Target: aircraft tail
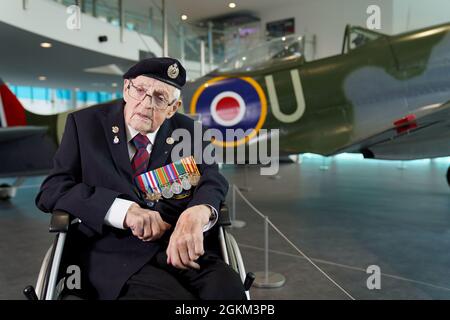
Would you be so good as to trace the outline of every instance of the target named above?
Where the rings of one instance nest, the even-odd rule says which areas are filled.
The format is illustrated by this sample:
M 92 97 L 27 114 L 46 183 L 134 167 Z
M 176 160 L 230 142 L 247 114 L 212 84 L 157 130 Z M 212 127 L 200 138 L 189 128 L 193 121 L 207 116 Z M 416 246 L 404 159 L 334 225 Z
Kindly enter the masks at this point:
M 17 98 L 10 90 L 0 77 L 0 127 L 26 126 L 26 118 L 25 109 L 21 103 Z

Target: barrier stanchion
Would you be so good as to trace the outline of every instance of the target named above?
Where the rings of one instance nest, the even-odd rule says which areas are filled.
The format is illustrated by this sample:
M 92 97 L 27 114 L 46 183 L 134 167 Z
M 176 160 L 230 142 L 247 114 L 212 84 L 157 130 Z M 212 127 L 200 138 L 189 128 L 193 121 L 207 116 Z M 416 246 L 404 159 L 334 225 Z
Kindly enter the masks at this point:
M 400 170 L 405 170 L 407 167 L 404 161 L 402 160 L 400 160 L 399 165 L 396 167 Z
M 328 159 L 327 157 L 323 157 L 322 160 L 322 165 L 320 166 L 320 170 L 325 171 L 329 170 Z
M 255 280 L 253 284 L 255 287 L 264 288 L 279 288 L 285 284 L 285 278 L 282 274 L 269 271 L 269 219 L 266 215 L 264 220 L 265 224 L 264 226 L 265 230 L 265 249 L 264 247 L 265 255 L 265 271 L 255 272 Z
M 278 287 L 280 283 L 284 284 L 285 280 L 279 276 L 281 274 L 272 273 L 268 270 L 269 258 L 268 254 L 269 252 L 269 246 L 268 229 L 269 225 L 291 246 L 297 251 L 299 255 L 303 257 L 335 286 L 351 300 L 355 300 L 355 298 L 334 280 L 323 270 L 315 263 L 301 250 L 284 234 L 263 214 L 248 200 L 236 186 L 233 186 L 233 196 L 235 196 L 234 191 L 236 191 L 240 196 L 255 213 L 265 220 L 265 271 L 255 273 L 256 277 L 255 281 L 253 285 L 262 287 L 263 288 L 274 288 Z
M 242 228 L 246 226 L 246 222 L 241 220 L 237 220 L 236 217 L 236 194 L 235 187 L 233 184 L 232 189 L 232 210 L 231 223 L 233 228 Z
M 248 165 L 246 164 L 244 164 L 244 185 L 239 187 L 239 190 L 242 191 L 246 192 L 250 192 L 252 189 L 249 184 L 248 181 Z

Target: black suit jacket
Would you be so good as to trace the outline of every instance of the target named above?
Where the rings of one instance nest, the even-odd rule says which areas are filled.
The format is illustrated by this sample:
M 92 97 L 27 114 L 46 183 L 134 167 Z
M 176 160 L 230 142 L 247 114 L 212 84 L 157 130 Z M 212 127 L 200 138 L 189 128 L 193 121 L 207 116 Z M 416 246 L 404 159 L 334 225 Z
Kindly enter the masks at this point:
M 123 113 L 125 102 L 121 99 L 116 101 L 96 106 L 72 113 L 67 118 L 65 130 L 60 146 L 54 157 L 54 166 L 50 174 L 44 181 L 36 199 L 36 204 L 43 212 L 50 212 L 61 209 L 82 220 L 75 231 L 81 235 L 77 241 L 82 273 L 93 287 L 94 296 L 101 299 L 116 299 L 126 281 L 145 264 L 168 239 L 169 233 L 161 241 L 144 242 L 133 236 L 129 230 L 120 230 L 104 224 L 105 215 L 116 198 L 121 198 L 134 201 L 144 207 L 148 207 L 140 195 L 132 180 L 132 171 L 127 146 L 126 128 Z M 218 171 L 218 165 L 197 164 L 202 176 L 198 185 L 182 199 L 159 200 L 152 209 L 160 212 L 162 218 L 174 227 L 179 215 L 187 208 L 199 204 L 208 204 L 219 210 L 220 204 L 224 201 L 228 188 L 226 180 Z M 155 169 L 171 162 L 171 150 L 177 143 L 169 144 L 165 141 L 177 127 L 187 129 L 194 140 L 194 121 L 184 115 L 176 113 L 172 118 L 165 120 L 158 132 L 150 157 L 149 170 Z M 111 131 L 113 126 L 119 127 L 118 137 L 120 141 L 117 145 L 113 143 L 115 134 Z M 208 249 L 208 235 L 205 235 L 205 249 Z M 191 156 L 194 146 L 189 153 L 181 156 Z M 203 149 L 208 144 L 202 143 Z

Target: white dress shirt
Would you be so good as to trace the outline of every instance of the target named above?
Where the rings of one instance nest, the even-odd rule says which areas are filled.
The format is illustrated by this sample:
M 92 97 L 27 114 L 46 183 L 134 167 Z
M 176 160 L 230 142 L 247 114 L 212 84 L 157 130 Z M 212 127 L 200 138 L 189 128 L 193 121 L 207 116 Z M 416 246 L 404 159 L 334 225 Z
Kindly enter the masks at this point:
M 134 202 L 124 199 L 116 198 L 106 214 L 104 221 L 107 225 L 120 229 L 125 229 L 123 225 L 126 214 L 129 208 Z M 127 125 L 126 130 L 128 145 L 127 143 L 130 161 L 130 163 L 137 150 L 132 142 L 132 140 L 139 132 Z M 146 134 L 150 142 L 147 147 L 147 150 L 151 157 L 151 151 L 153 147 L 158 130 L 159 131 L 159 127 L 155 132 Z M 211 221 L 203 227 L 203 232 L 207 231 L 214 226 L 218 219 L 218 214 L 215 208 L 208 204 L 205 204 L 213 210 L 215 214 L 215 219 Z

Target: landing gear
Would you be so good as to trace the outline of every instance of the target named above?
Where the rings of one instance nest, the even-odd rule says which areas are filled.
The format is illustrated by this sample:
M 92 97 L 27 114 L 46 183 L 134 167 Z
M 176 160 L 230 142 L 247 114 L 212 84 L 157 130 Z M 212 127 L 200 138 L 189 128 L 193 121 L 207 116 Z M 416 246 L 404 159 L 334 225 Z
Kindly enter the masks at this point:
M 6 183 L 0 184 L 0 201 L 7 201 L 15 197 L 17 192 L 18 187 L 20 187 L 23 183 L 25 181 L 25 177 L 18 177 L 12 185 Z
M 447 171 L 447 181 L 450 187 L 450 166 Z
M 0 184 L 0 201 L 5 201 L 9 200 L 16 195 L 15 194 L 16 189 L 12 186 L 9 184 Z

